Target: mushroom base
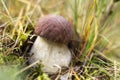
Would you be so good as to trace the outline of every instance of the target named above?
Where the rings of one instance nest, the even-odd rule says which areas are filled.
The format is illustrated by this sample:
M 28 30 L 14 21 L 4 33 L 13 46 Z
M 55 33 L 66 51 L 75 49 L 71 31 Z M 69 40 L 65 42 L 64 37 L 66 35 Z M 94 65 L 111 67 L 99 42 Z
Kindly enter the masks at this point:
M 67 46 L 64 44 L 60 44 L 49 41 L 39 36 L 38 36 L 33 45 L 29 53 L 30 56 L 31 54 L 30 60 L 29 58 L 29 63 L 31 64 L 38 60 L 40 60 L 42 65 L 44 66 L 42 68 L 43 72 L 51 73 L 49 74 L 57 73 L 61 67 L 68 67 L 71 60 L 71 53 Z

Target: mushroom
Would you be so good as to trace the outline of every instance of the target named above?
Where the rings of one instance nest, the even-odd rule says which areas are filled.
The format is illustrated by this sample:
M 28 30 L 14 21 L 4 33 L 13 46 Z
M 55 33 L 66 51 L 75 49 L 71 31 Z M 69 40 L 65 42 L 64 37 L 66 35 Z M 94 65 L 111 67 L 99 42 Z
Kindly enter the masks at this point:
M 73 36 L 73 30 L 70 23 L 64 18 L 62 16 L 56 15 L 47 15 L 41 18 L 40 19 L 37 24 L 35 28 L 35 33 L 37 36 L 37 37 L 29 53 L 30 57 L 29 59 L 29 63 L 31 64 L 38 60 L 42 61 L 40 62 L 43 66 L 42 68 L 43 72 L 46 72 L 51 74 L 56 73 L 59 71 L 59 68 L 64 67 L 68 67 L 70 63 L 71 59 L 72 58 L 70 49 L 68 47 L 68 43 L 72 40 Z

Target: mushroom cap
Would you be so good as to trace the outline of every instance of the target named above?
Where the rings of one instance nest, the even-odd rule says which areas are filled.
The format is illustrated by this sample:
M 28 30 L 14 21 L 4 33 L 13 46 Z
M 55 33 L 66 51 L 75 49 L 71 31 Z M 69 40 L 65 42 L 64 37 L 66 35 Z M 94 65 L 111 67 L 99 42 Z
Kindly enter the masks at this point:
M 44 38 L 46 38 L 46 39 L 54 42 L 67 44 L 72 40 L 73 36 L 73 30 L 71 26 L 72 26 L 66 19 L 61 16 L 57 15 L 47 15 L 41 18 L 40 19 L 38 22 L 38 23 L 35 28 L 35 34 L 36 34 Z

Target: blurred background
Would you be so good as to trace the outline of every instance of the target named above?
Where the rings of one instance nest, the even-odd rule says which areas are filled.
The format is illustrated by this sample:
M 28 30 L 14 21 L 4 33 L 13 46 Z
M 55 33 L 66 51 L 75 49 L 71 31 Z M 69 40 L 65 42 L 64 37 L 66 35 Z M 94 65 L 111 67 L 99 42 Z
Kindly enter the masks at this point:
M 33 32 L 35 26 L 39 18 L 45 15 L 50 14 L 56 14 L 64 16 L 67 20 L 73 24 L 74 31 L 81 37 L 81 39 L 86 41 L 86 46 L 82 54 L 85 53 L 88 55 L 93 52 L 100 54 L 106 57 L 107 59 L 112 61 L 118 64 L 120 64 L 120 1 L 118 0 L 0 0 L 0 64 L 6 63 L 10 64 L 14 62 L 15 63 L 19 63 L 21 64 L 23 60 L 22 58 L 14 57 L 12 56 L 5 58 L 6 55 L 14 53 L 18 56 L 20 52 L 21 54 L 20 48 L 27 39 L 31 32 Z M 18 61 L 14 61 L 17 60 L 18 58 Z M 4 53 L 5 55 L 2 54 Z
M 45 15 L 50 14 L 58 14 L 63 16 L 69 20 L 70 22 L 74 24 L 74 26 L 73 26 L 76 30 L 81 36 L 83 35 L 83 31 L 81 31 L 85 23 L 87 23 L 86 18 L 87 17 L 89 17 L 88 13 L 89 6 L 94 0 L 66 0 L 44 0 L 1 0 L 0 3 L 0 30 L 1 34 L 3 32 L 3 28 L 7 28 L 4 30 L 8 32 L 7 34 L 10 38 L 11 37 L 15 35 L 15 30 L 21 32 L 26 33 L 26 28 L 27 28 L 29 24 L 34 25 L 35 25 L 39 18 Z M 120 53 L 120 33 L 119 35 L 120 29 L 120 19 L 119 21 L 120 15 L 120 2 L 116 0 L 95 0 L 96 3 L 95 9 L 93 12 L 92 8 L 90 11 L 95 13 L 92 14 L 98 19 L 100 27 L 99 30 L 100 31 L 98 36 L 102 37 L 106 42 L 99 45 L 105 45 L 105 43 L 109 43 L 110 44 L 106 47 L 112 49 L 104 53 L 111 58 L 109 59 L 114 59 L 119 61 L 120 56 L 119 51 Z M 3 36 L 4 35 L 0 35 L 1 36 Z

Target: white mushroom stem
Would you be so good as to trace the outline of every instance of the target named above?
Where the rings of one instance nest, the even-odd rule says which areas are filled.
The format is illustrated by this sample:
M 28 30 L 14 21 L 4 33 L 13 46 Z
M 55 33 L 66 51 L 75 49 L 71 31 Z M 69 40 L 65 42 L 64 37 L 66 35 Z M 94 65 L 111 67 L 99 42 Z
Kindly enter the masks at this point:
M 38 36 L 33 45 L 29 53 L 31 56 L 29 62 L 32 63 L 38 60 L 40 60 L 42 65 L 43 65 L 45 66 L 41 69 L 45 72 L 50 73 L 50 74 L 55 73 L 59 71 L 60 67 L 68 67 L 71 60 L 71 53 L 67 46 L 68 45 L 62 44 L 60 44 L 49 41 L 39 36 Z M 58 66 L 55 66 L 56 65 Z

